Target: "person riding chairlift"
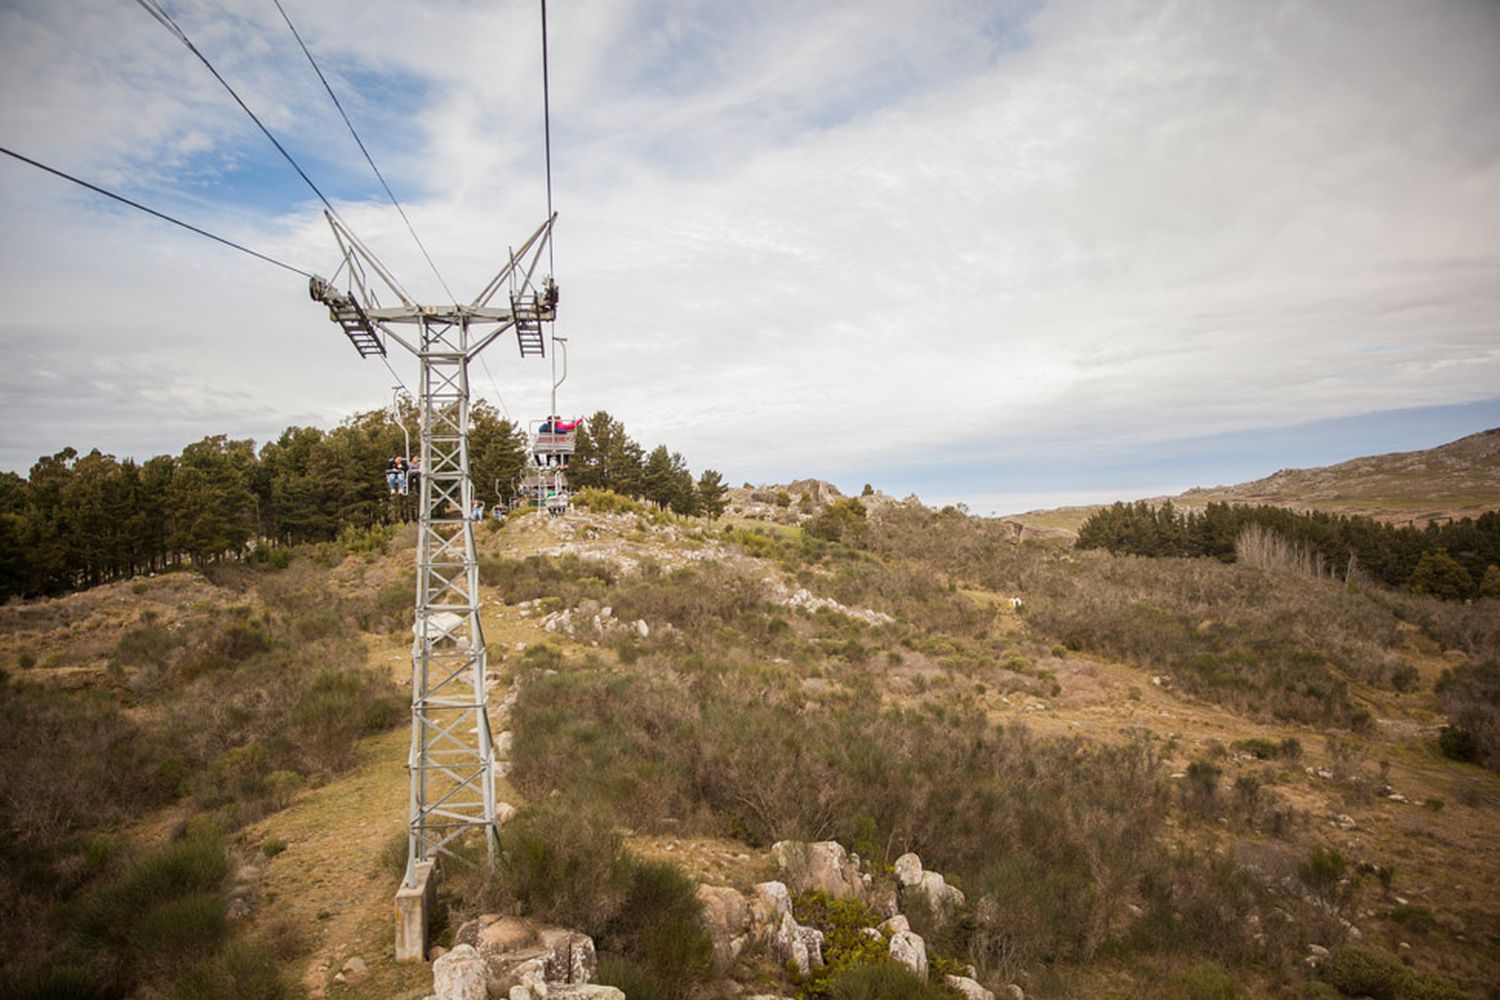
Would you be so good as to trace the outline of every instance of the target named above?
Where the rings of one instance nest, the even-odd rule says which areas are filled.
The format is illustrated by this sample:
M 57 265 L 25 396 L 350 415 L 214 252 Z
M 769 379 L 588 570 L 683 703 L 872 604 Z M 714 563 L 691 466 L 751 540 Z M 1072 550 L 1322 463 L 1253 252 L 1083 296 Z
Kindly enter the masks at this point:
M 538 434 L 563 434 L 572 432 L 583 422 L 581 418 L 569 421 L 565 421 L 553 414 L 543 422 L 538 430 Z

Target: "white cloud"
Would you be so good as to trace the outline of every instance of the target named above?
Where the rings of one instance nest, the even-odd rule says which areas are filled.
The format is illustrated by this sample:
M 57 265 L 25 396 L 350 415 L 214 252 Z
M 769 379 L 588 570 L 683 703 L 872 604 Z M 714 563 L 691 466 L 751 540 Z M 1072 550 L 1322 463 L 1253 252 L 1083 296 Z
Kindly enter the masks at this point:
M 553 4 L 552 61 L 559 277 L 573 369 L 563 395 L 569 410 L 611 409 L 647 444 L 661 440 L 736 480 L 811 472 L 847 477 L 909 457 L 941 480 L 945 458 L 969 470 L 1040 442 L 1086 455 L 1141 443 L 1493 396 L 1500 381 L 1500 65 L 1500 9 L 1489 3 L 1066 3 L 1045 5 L 616 3 Z M 13 348 L 0 465 L 20 466 L 63 443 L 169 450 L 202 433 L 256 434 L 383 404 L 390 376 L 355 358 L 293 278 L 147 220 L 127 217 L 7 163 L 0 166 L 0 287 L 10 305 L 0 335 Z M 419 5 L 288 4 L 458 295 L 466 299 L 543 214 L 535 7 L 449 2 Z M 312 202 L 265 208 L 171 194 L 176 171 L 234 164 L 263 154 L 255 135 L 182 46 L 130 5 L 91 3 L 75 19 L 40 3 L 2 10 L 5 145 L 119 184 L 147 164 L 159 180 L 148 188 L 203 224 L 302 265 L 331 270 L 332 245 Z M 179 20 L 279 132 L 359 190 L 361 161 L 272 7 L 183 4 Z M 438 290 L 394 212 L 374 202 L 345 207 L 348 220 L 425 297 Z M 56 416 L 54 383 L 35 374 L 69 356 L 135 373 Z M 514 414 L 541 414 L 547 372 L 501 343 L 488 359 Z M 383 75 L 403 85 L 384 105 L 352 90 Z M 132 394 L 143 370 L 170 384 L 154 399 Z M 160 420 L 167 399 L 181 419 Z

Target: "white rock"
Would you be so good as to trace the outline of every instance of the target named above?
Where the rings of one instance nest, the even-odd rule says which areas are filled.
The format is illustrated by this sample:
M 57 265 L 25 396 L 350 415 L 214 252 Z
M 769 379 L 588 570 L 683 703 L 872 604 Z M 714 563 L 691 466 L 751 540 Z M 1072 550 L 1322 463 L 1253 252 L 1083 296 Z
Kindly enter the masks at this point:
M 898 884 L 902 886 L 911 886 L 920 884 L 923 872 L 921 860 L 917 854 L 908 852 L 899 857 L 894 864 L 894 871 Z
M 891 935 L 910 931 L 910 926 L 907 916 L 898 913 L 879 925 L 879 930 Z
M 752 890 L 757 900 L 761 902 L 770 909 L 772 913 L 778 917 L 782 915 L 790 915 L 792 909 L 789 891 L 784 883 L 777 881 L 772 881 L 755 885 Z
M 809 843 L 794 841 L 780 841 L 771 847 L 788 889 L 795 891 L 820 890 L 835 898 L 860 897 L 864 886 L 857 865 L 849 859 L 842 845 L 832 841 Z
M 547 1000 L 626 1000 L 626 995 L 616 987 L 597 984 L 587 983 L 583 984 L 548 984 Z
M 889 950 L 892 959 L 906 966 L 923 979 L 927 978 L 928 963 L 924 940 L 912 931 L 901 931 L 890 939 Z
M 436 1000 L 487 1000 L 487 975 L 485 962 L 474 947 L 466 944 L 457 946 L 433 963 L 433 986 Z
M 346 961 L 341 970 L 349 983 L 357 983 L 369 977 L 369 969 L 363 959 L 358 956 L 353 956 Z
M 960 992 L 968 1000 L 995 1000 L 995 994 L 971 978 L 952 975 L 946 975 L 945 980 L 946 984 Z
M 634 629 L 641 638 L 648 638 L 650 633 L 650 628 L 647 622 L 641 619 L 637 619 L 633 624 Z

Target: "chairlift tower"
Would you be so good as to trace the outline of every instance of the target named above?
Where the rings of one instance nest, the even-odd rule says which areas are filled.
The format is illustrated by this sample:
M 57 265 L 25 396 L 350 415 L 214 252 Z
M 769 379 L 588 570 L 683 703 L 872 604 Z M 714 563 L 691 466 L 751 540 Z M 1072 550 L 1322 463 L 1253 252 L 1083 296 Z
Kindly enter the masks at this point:
M 556 319 L 557 289 L 550 276 L 538 280 L 536 272 L 551 236 L 555 213 L 532 234 L 469 305 L 418 305 L 335 216 L 325 213 L 344 258 L 333 280 L 346 273 L 344 291 L 318 276 L 310 280 L 311 297 L 323 304 L 362 357 L 386 356 L 389 342 L 407 350 L 419 360 L 420 475 L 411 697 L 412 719 L 407 870 L 402 884 L 416 886 L 418 866 L 454 851 L 455 842 L 471 831 L 482 831 L 492 857 L 497 845 L 494 757 L 486 694 L 487 655 L 481 617 L 474 521 L 468 516 L 476 494 L 471 478 L 468 446 L 471 360 L 503 334 L 515 329 L 521 357 L 545 355 L 542 324 Z M 366 276 L 371 271 L 402 304 L 383 308 Z M 489 304 L 504 287 L 509 300 L 502 306 Z

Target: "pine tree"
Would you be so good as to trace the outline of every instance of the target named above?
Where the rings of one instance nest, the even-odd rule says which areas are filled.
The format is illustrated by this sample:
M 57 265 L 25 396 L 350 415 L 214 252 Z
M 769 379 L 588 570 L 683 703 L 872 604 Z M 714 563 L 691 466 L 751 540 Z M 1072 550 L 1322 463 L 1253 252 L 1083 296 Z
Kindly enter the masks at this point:
M 698 479 L 696 488 L 699 512 L 711 521 L 716 520 L 722 515 L 727 506 L 727 488 L 720 473 L 711 469 L 705 469 Z
M 1409 586 L 1414 593 L 1425 594 L 1447 599 L 1460 599 L 1470 596 L 1475 590 L 1474 581 L 1464 567 L 1443 550 L 1434 550 L 1424 554 L 1413 572 Z

